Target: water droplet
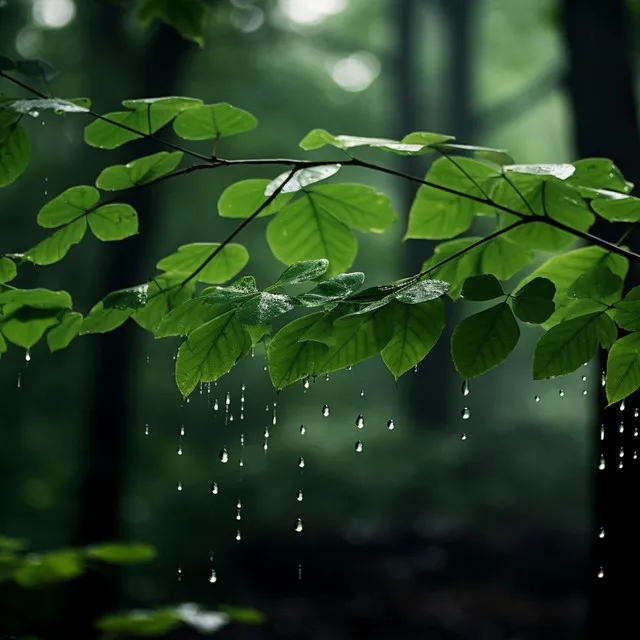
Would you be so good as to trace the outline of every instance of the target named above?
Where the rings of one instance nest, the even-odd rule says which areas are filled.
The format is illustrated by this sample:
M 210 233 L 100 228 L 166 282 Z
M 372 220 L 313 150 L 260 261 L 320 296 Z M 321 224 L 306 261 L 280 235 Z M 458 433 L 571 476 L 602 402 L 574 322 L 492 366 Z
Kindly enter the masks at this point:
M 633 416 L 635 417 L 633 418 L 638 418 L 640 414 L 640 413 L 638 409 L 639 408 L 635 408 Z
M 364 397 L 365 393 L 363 389 L 361 389 L 360 392 L 360 397 Z
M 465 441 L 467 439 L 467 435 L 468 434 L 464 433 L 462 434 L 461 435 L 461 440 Z
M 305 377 L 302 382 L 303 388 L 305 391 L 309 389 L 310 385 L 309 378 L 307 377 Z
M 637 460 L 638 455 L 637 451 L 634 451 L 633 456 L 634 461 L 636 458 Z
M 603 527 L 601 527 L 598 534 L 598 537 L 601 539 L 605 537 L 605 531 Z
M 144 435 L 147 436 L 149 435 L 149 425 L 147 424 L 145 424 Z
M 211 493 L 215 495 L 217 495 L 219 492 L 219 488 L 217 482 L 213 482 L 211 486 Z
M 564 398 L 565 394 L 564 390 L 560 389 L 559 392 L 559 396 Z
M 266 439 L 263 444 L 263 449 L 265 454 L 267 453 L 268 449 L 268 442 Z
M 620 469 L 622 469 L 624 465 L 623 461 L 621 460 L 620 459 L 619 465 L 618 465 Z
M 229 455 L 227 450 L 228 449 L 224 448 L 220 451 L 219 456 L 219 458 L 222 463 L 227 463 L 229 459 Z
M 600 438 L 601 442 L 603 439 L 604 441 L 605 433 L 604 425 L 601 425 L 600 428 Z
M 182 568 L 183 567 L 179 566 L 177 572 L 178 581 L 182 581 Z
M 230 414 L 229 417 L 229 421 L 232 422 L 234 421 L 234 417 L 233 414 Z
M 183 455 L 183 451 L 181 446 L 178 446 L 177 453 L 180 457 L 181 456 Z
M 255 356 L 255 347 L 251 347 L 251 357 L 254 358 Z
M 302 564 L 299 564 L 298 567 L 298 580 L 301 580 L 302 578 Z
M 226 392 L 225 399 L 225 405 L 228 406 L 230 405 L 231 401 L 231 397 L 230 392 Z
M 349 365 L 346 370 L 349 372 L 352 371 L 353 367 L 352 365 Z
M 364 419 L 362 415 L 361 414 L 357 416 L 355 424 L 356 424 L 357 428 L 362 429 L 364 426 Z
M 619 425 L 619 433 L 624 433 L 624 425 L 625 424 L 621 423 Z
M 300 457 L 298 461 L 298 464 L 299 468 L 304 468 L 305 466 L 305 461 L 303 457 Z
M 603 371 L 601 373 L 601 386 L 604 387 L 605 387 L 606 383 L 606 373 L 607 372 Z
M 619 407 L 620 411 L 624 411 L 626 406 L 625 404 L 625 400 L 623 399 L 620 403 Z
M 328 372 L 325 377 L 325 381 L 328 382 L 330 381 L 330 376 Z
M 635 437 L 637 437 L 639 432 L 638 433 L 638 429 L 637 426 L 634 430 L 633 435 Z
M 21 373 L 18 373 L 17 380 L 17 388 L 21 388 Z
M 34 118 L 38 118 L 40 114 L 37 110 L 31 110 L 33 111 L 29 111 L 29 115 Z
M 235 540 L 240 541 L 242 537 L 241 534 L 240 530 L 238 529 L 236 532 Z
M 418 371 L 418 367 L 417 363 L 414 367 L 414 373 L 417 373 Z
M 214 403 L 213 407 L 214 411 L 218 411 L 219 407 L 219 403 L 217 397 L 214 401 Z
M 29 351 L 28 348 L 25 352 L 25 360 L 28 364 L 31 360 L 31 356 Z
M 604 577 L 604 571 L 602 567 L 600 567 L 597 575 L 599 579 L 603 579 Z
M 585 389 L 582 391 L 582 395 L 584 396 L 588 395 L 588 391 L 589 390 Z
M 177 489 L 178 491 L 182 491 L 183 490 L 183 486 L 181 482 L 179 480 L 177 484 Z
M 604 456 L 600 456 L 599 465 L 599 467 L 598 465 L 599 470 L 604 470 L 606 465 L 605 462 Z
M 619 456 L 620 458 L 624 457 L 624 451 L 623 447 L 621 447 L 619 452 Z
M 393 419 L 389 419 L 387 422 L 387 427 L 389 430 L 393 430 L 395 427 L 395 425 Z
M 306 428 L 304 424 L 301 424 L 300 427 L 300 435 L 305 435 L 306 431 Z
M 297 493 L 297 500 L 298 502 L 302 502 L 303 500 L 303 492 L 300 488 Z
M 209 580 L 209 582 L 213 584 L 214 583 L 217 581 L 217 576 L 215 570 L 212 569 L 210 573 Z
M 303 530 L 303 523 L 301 518 L 299 518 L 298 517 L 297 522 L 295 529 L 296 532 L 302 532 Z
M 469 408 L 466 407 L 462 409 L 461 414 L 462 419 L 466 420 L 470 418 L 471 414 L 471 412 Z
M 540 402 L 540 396 L 538 395 L 537 394 L 534 398 L 534 400 L 536 403 Z
M 325 404 L 322 408 L 322 414 L 324 417 L 328 417 L 330 413 L 330 411 L 329 406 Z
M 270 433 L 268 427 L 266 427 L 264 428 L 264 432 L 263 434 L 265 438 L 269 438 L 270 437 Z
M 469 395 L 470 391 L 468 380 L 465 379 L 462 384 L 461 391 L 463 396 L 465 396 Z
M 588 381 L 587 380 L 587 376 L 585 375 L 583 375 L 581 379 L 584 382 Z
M 359 440 L 355 442 L 355 449 L 357 453 L 362 452 L 363 448 L 363 442 Z

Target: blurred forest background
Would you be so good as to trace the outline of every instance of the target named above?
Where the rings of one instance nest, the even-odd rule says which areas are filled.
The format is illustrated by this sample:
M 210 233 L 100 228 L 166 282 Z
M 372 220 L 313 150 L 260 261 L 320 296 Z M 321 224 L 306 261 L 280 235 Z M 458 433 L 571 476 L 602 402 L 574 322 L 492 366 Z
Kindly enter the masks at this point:
M 27 363 L 18 348 L 5 355 L 0 370 L 2 417 L 0 530 L 43 549 L 108 539 L 141 539 L 158 547 L 155 563 L 94 577 L 44 595 L 5 591 L 0 604 L 0 629 L 17 606 L 40 637 L 76 637 L 89 619 L 107 611 L 185 601 L 255 607 L 269 615 L 266 627 L 224 629 L 223 638 L 451 638 L 505 640 L 580 638 L 584 630 L 591 523 L 589 448 L 598 414 L 599 372 L 591 366 L 566 379 L 533 384 L 530 371 L 536 329 L 531 328 L 507 363 L 475 382 L 466 396 L 449 358 L 446 336 L 415 373 L 407 373 L 396 386 L 377 359 L 315 381 L 307 392 L 299 384 L 276 397 L 266 375 L 262 348 L 216 385 L 208 385 L 183 404 L 173 379 L 173 357 L 179 340 L 155 340 L 133 324 L 110 335 L 83 337 L 53 356 L 39 343 Z M 50 90 L 61 97 L 89 96 L 98 112 L 117 110 L 122 99 L 176 94 L 227 102 L 255 113 L 261 124 L 256 131 L 219 146 L 226 158 L 300 156 L 297 142 L 313 127 L 354 135 L 394 137 L 417 130 L 449 133 L 463 142 L 507 148 L 518 162 L 561 162 L 575 160 L 571 73 L 571 24 L 578 4 L 586 25 L 602 6 L 622 17 L 622 2 L 525 0 L 213 0 L 203 50 L 158 23 L 145 30 L 133 19 L 127 3 L 71 0 L 1 0 L 0 5 L 0 53 L 49 60 L 58 72 Z M 21 270 L 24 286 L 68 287 L 81 311 L 87 311 L 107 291 L 145 281 L 158 259 L 185 242 L 222 240 L 234 223 L 216 216 L 216 200 L 226 185 L 246 177 L 274 177 L 278 171 L 239 167 L 192 175 L 135 195 L 142 234 L 112 246 L 87 239 L 59 266 Z M 20 251 L 41 238 L 34 216 L 48 199 L 74 184 L 92 184 L 101 168 L 157 150 L 144 141 L 110 153 L 83 145 L 83 118 L 48 115 L 29 122 L 34 156 L 28 173 L 1 193 L 2 251 Z M 369 285 L 411 275 L 432 252 L 429 242 L 400 243 L 413 189 L 391 178 L 354 172 L 352 178 L 372 184 L 392 197 L 401 222 L 387 235 L 362 238 L 355 269 L 365 271 Z M 272 282 L 283 267 L 270 255 L 260 220 L 239 237 L 252 254 L 246 273 L 257 274 L 262 285 Z M 426 159 L 383 158 L 414 175 L 427 171 Z M 465 312 L 464 303 L 447 306 L 450 325 Z M 579 153 L 616 157 L 614 148 Z M 14 88 L 3 82 L 0 97 L 14 96 Z M 218 458 L 224 446 L 231 457 L 225 465 Z

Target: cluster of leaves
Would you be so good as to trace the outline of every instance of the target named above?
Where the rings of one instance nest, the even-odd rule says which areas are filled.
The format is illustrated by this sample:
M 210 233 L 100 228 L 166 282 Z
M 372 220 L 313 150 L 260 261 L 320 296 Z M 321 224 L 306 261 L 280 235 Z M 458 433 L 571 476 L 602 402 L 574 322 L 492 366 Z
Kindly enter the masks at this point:
M 155 550 L 149 545 L 137 542 L 119 543 L 105 543 L 82 548 L 61 549 L 39 553 L 28 552 L 29 545 L 26 540 L 0 536 L 0 583 L 11 582 L 20 587 L 29 590 L 46 588 L 78 578 L 89 569 L 98 568 L 100 564 L 129 565 L 153 560 L 156 556 Z M 124 636 L 139 636 L 144 637 L 165 635 L 182 627 L 189 627 L 202 634 L 213 634 L 233 620 L 243 624 L 261 624 L 266 620 L 262 613 L 250 609 L 223 607 L 218 611 L 208 611 L 195 604 L 186 603 L 176 606 L 143 611 L 134 611 L 108 615 L 96 622 L 97 628 L 109 633 L 111 637 Z
M 252 130 L 258 123 L 254 115 L 225 103 L 206 105 L 197 99 L 180 97 L 124 100 L 122 110 L 103 115 L 92 113 L 88 101 L 52 99 L 37 93 L 37 100 L 9 99 L 0 104 L 0 186 L 14 181 L 28 165 L 28 137 L 21 123 L 26 114 L 47 110 L 64 114 L 83 113 L 96 119 L 85 128 L 85 143 L 97 148 L 113 149 L 145 136 L 168 149 L 103 169 L 93 185 L 72 186 L 51 200 L 38 212 L 37 222 L 50 233 L 35 246 L 21 253 L 0 255 L 0 355 L 9 341 L 28 350 L 45 335 L 51 351 L 66 347 L 77 335 L 110 331 L 131 319 L 158 337 L 183 336 L 176 363 L 176 383 L 185 398 L 200 383 L 219 379 L 260 342 L 266 344 L 271 380 L 278 390 L 307 377 L 343 368 L 378 354 L 396 378 L 419 363 L 434 347 L 445 327 L 444 297 L 484 305 L 456 326 L 450 343 L 453 361 L 462 378 L 476 377 L 502 363 L 518 343 L 521 325 L 538 325 L 546 330 L 534 348 L 533 378 L 542 379 L 570 373 L 593 358 L 601 347 L 609 350 L 606 391 L 609 403 L 622 399 L 640 386 L 640 290 L 634 289 L 623 295 L 629 261 L 640 258 L 623 246 L 610 244 L 588 233 L 598 216 L 611 223 L 635 224 L 640 218 L 640 200 L 630 195 L 632 187 L 610 160 L 595 157 L 570 164 L 519 165 L 503 150 L 457 144 L 450 136 L 416 131 L 399 140 L 355 137 L 314 129 L 299 144 L 307 152 L 327 147 L 341 156 L 327 160 L 227 160 L 215 155 L 208 156 L 156 138 L 159 131 L 171 125 L 178 139 L 214 142 Z M 101 241 L 119 241 L 138 232 L 138 213 L 126 201 L 128 193 L 187 173 L 238 164 L 285 165 L 288 169 L 272 179 L 244 179 L 226 188 L 218 200 L 218 215 L 242 220 L 226 240 L 186 244 L 157 262 L 158 274 L 145 283 L 105 295 L 85 316 L 74 310 L 67 292 L 16 288 L 10 284 L 23 264 L 47 265 L 60 261 L 88 230 Z M 358 251 L 357 233 L 381 233 L 397 222 L 389 198 L 369 186 L 335 180 L 351 167 L 367 168 L 414 180 L 420 184 L 409 214 L 404 240 L 441 240 L 418 274 L 393 283 L 363 289 L 364 273 L 348 273 Z M 256 218 L 269 217 L 265 237 L 274 256 L 287 267 L 275 282 L 261 289 L 253 276 L 238 277 L 250 259 L 245 247 L 232 241 L 244 227 Z M 361 146 L 399 155 L 439 154 L 423 181 L 360 159 L 353 154 Z M 542 255 L 547 259 L 507 292 L 504 285 Z M 495 228 L 486 236 L 466 235 L 479 216 Z M 297 316 L 271 336 L 274 322 L 291 313 Z M 572 247 L 578 237 L 589 246 Z M 186 157 L 198 162 L 181 168 Z

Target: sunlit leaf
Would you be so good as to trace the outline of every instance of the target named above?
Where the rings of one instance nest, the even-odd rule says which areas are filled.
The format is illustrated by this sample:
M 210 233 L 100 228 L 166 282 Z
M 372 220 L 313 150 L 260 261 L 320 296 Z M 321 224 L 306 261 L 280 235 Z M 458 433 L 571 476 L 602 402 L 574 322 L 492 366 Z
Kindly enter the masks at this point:
M 322 277 L 328 269 L 329 264 L 327 259 L 321 259 L 317 260 L 307 260 L 296 263 L 286 268 L 278 278 L 274 285 L 287 285 L 296 284 L 311 280 L 316 280 Z
M 85 234 L 87 226 L 87 221 L 85 217 L 82 217 L 77 220 L 57 230 L 25 253 L 24 258 L 38 265 L 48 265 L 60 261 L 67 253 L 72 246 L 81 242 Z
M 138 309 L 145 306 L 148 300 L 148 291 L 149 285 L 147 283 L 140 285 L 120 290 L 109 293 L 102 301 L 104 309 Z
M 80 330 L 80 335 L 100 333 L 107 333 L 119 327 L 131 316 L 132 309 L 114 309 L 116 308 L 107 309 L 103 308 L 102 302 L 94 306 L 83 320 Z
M 219 103 L 211 105 L 205 105 L 184 111 L 175 118 L 174 125 L 174 130 L 181 138 L 189 140 L 199 140 L 216 139 L 244 133 L 257 127 L 257 119 L 250 113 L 226 103 Z
M 59 324 L 53 327 L 47 334 L 47 341 L 49 348 L 52 353 L 67 347 L 79 333 L 84 319 L 80 313 L 70 312 L 65 315 Z
M 200 327 L 214 319 L 229 312 L 232 308 L 227 304 L 211 304 L 206 301 L 206 298 L 200 296 L 185 301 L 181 304 L 177 306 L 164 316 L 153 329 L 155 337 L 180 336 L 186 336 Z
M 88 186 L 76 186 L 68 189 L 45 204 L 39 212 L 37 217 L 37 221 L 40 226 L 46 228 L 55 228 L 75 221 L 94 210 L 100 199 L 100 194 L 94 187 Z
M 600 302 L 605 302 L 613 298 L 620 296 L 623 288 L 623 281 L 621 277 L 614 274 L 608 266 L 604 265 L 598 265 L 587 271 L 574 281 L 567 292 L 567 297 L 576 299 L 587 298 L 592 298 Z
M 619 301 L 615 304 L 615 322 L 622 328 L 629 331 L 640 331 L 640 286 L 636 286 L 627 293 L 623 300 Z
M 103 617 L 96 622 L 96 626 L 99 630 L 110 633 L 127 636 L 154 636 L 165 635 L 182 626 L 183 622 L 179 614 L 173 609 L 160 609 L 149 611 L 135 611 L 119 614 L 113 614 Z
M 605 189 L 624 193 L 628 193 L 633 189 L 633 184 L 625 180 L 623 175 L 611 160 L 604 158 L 586 158 L 574 162 L 575 172 L 566 180 L 575 187 L 585 187 L 599 189 Z
M 148 283 L 147 302 L 144 306 L 134 311 L 132 317 L 135 322 L 145 329 L 154 332 L 161 322 L 175 309 L 191 298 L 195 284 L 193 280 L 185 284 L 181 284 L 183 280 L 182 276 L 173 274 L 163 274 L 157 276 Z
M 17 269 L 15 263 L 9 258 L 2 256 L 0 259 L 0 284 L 9 282 L 14 279 L 17 275 Z
M 58 309 L 32 307 L 28 306 L 6 305 L 3 309 L 3 314 L 0 318 L 0 329 L 5 338 L 14 344 L 25 349 L 29 349 L 38 342 L 49 328 L 57 324 L 60 313 Z
M 87 216 L 87 220 L 90 228 L 93 233 L 99 240 L 106 241 L 115 241 L 124 239 L 138 233 L 138 216 L 136 211 L 131 205 L 120 203 L 113 203 L 104 205 L 90 212 Z
M 600 344 L 603 349 L 610 349 L 617 339 L 618 337 L 618 328 L 614 320 L 606 312 L 600 314 L 597 320 L 597 327 L 598 337 Z
M 206 8 L 204 0 L 181 0 L 177 2 L 173 0 L 140 0 L 136 9 L 136 16 L 144 25 L 155 19 L 160 20 L 175 30 L 184 38 L 190 40 L 203 47 L 204 43 Z
M 610 349 L 607 362 L 606 384 L 605 388 L 608 401 L 610 405 L 627 397 L 640 388 L 640 333 L 632 333 L 616 341 Z
M 625 222 L 634 223 L 640 221 L 640 199 L 628 195 L 624 195 L 613 192 L 606 192 L 600 191 L 597 198 L 591 200 L 591 208 L 601 217 L 611 222 Z
M 134 160 L 124 165 L 116 165 L 105 168 L 96 179 L 96 186 L 103 190 L 118 190 L 127 189 L 154 181 L 174 170 L 179 164 L 183 156 L 183 152 L 162 152 Z
M 566 164 L 518 164 L 503 166 L 504 173 L 520 173 L 537 176 L 549 176 L 557 178 L 560 180 L 565 180 L 575 173 L 576 169 L 573 165 L 565 163 Z
M 259 293 L 254 276 L 245 276 L 235 281 L 230 285 L 226 287 L 208 287 L 201 292 L 199 297 L 208 304 L 233 304 L 242 302 Z
M 290 177 L 291 171 L 284 172 L 270 182 L 265 189 L 265 196 L 271 196 L 282 186 L 279 193 L 291 193 L 299 191 L 315 183 L 328 178 L 336 174 L 341 168 L 341 164 L 325 164 L 301 169 L 297 171 Z
M 506 301 L 463 319 L 453 332 L 451 340 L 451 353 L 456 370 L 463 378 L 468 379 L 478 376 L 492 369 L 505 360 L 515 347 L 520 335 L 519 327 L 511 309 Z
M 286 313 L 292 310 L 294 306 L 289 296 L 262 292 L 257 295 L 252 297 L 241 305 L 237 312 L 238 319 L 244 324 L 253 325 L 266 324 Z
M 88 105 L 80 103 L 80 100 L 71 101 L 58 98 L 49 98 L 45 99 L 37 98 L 39 99 L 18 100 L 1 103 L 0 108 L 5 108 L 14 111 L 15 113 L 37 117 L 41 111 L 53 111 L 57 113 L 89 113 Z M 88 99 L 83 99 L 90 103 Z
M 24 128 L 16 122 L 0 129 L 0 187 L 4 187 L 13 182 L 26 170 L 30 159 L 30 140 Z
M 150 545 L 143 543 L 129 543 L 105 543 L 88 547 L 85 551 L 86 556 L 93 559 L 113 564 L 132 564 L 149 561 L 155 559 L 156 555 L 155 549 Z
M 245 267 L 249 259 L 249 255 L 244 246 L 234 243 L 228 244 L 210 260 L 210 256 L 220 247 L 220 243 L 192 243 L 179 247 L 177 252 L 162 259 L 157 265 L 158 269 L 188 278 L 199 269 L 195 279 L 201 282 L 212 284 L 222 283 L 232 278 Z
M 48 587 L 53 584 L 70 580 L 75 578 L 82 574 L 84 570 L 82 559 L 78 551 L 72 550 L 60 550 L 47 553 L 27 555 L 14 573 L 14 580 L 19 586 L 29 589 Z
M 268 197 L 264 192 L 271 181 L 267 179 L 250 179 L 237 182 L 231 185 L 223 192 L 218 201 L 218 212 L 220 216 L 232 218 L 247 218 L 256 212 L 264 203 Z M 292 197 L 294 193 L 281 193 L 256 216 L 261 217 L 275 214 L 283 208 Z
M 337 275 L 328 280 L 321 282 L 308 292 L 295 297 L 296 301 L 304 306 L 311 307 L 319 306 L 342 300 L 351 295 L 361 287 L 364 281 L 364 274 L 360 272 L 356 272 Z

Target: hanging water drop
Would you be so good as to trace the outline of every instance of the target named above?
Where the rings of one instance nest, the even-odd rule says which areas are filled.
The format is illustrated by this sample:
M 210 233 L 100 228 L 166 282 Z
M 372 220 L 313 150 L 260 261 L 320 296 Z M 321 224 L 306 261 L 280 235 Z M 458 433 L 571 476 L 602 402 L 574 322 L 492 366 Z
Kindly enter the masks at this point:
M 303 492 L 300 488 L 297 493 L 297 500 L 298 502 L 302 502 L 303 500 Z
M 356 421 L 355 423 L 357 428 L 362 429 L 364 426 L 364 419 L 362 415 L 361 414 L 357 416 Z
M 251 357 L 254 358 L 255 356 L 255 347 L 252 346 L 251 349 Z
M 306 431 L 306 428 L 304 424 L 301 424 L 300 427 L 300 435 L 305 435 Z
M 217 482 L 213 482 L 211 486 L 211 492 L 213 495 L 217 495 L 219 492 L 219 488 Z
M 469 395 L 470 391 L 468 380 L 465 379 L 462 384 L 461 391 L 463 396 L 465 396 Z
M 303 523 L 301 518 L 299 518 L 298 517 L 297 522 L 295 529 L 296 532 L 302 532 L 303 530 Z
M 310 385 L 309 378 L 307 377 L 306 376 L 303 380 L 302 384 L 303 388 L 305 391 L 309 389 Z
M 31 360 L 31 358 L 30 351 L 27 349 L 25 352 L 25 360 L 28 364 Z
M 536 403 L 540 402 L 540 396 L 538 395 L 537 394 L 534 398 L 534 400 Z
M 224 448 L 220 451 L 219 456 L 219 458 L 222 463 L 227 463 L 229 459 L 229 455 L 227 450 L 228 449 Z
M 214 584 L 217 580 L 217 576 L 215 570 L 212 569 L 210 573 L 209 579 L 208 579 L 210 583 Z
M 393 430 L 395 427 L 395 425 L 393 419 L 389 419 L 387 422 L 387 427 L 389 430 Z
M 328 417 L 330 413 L 329 406 L 325 404 L 322 408 L 322 414 L 324 417 Z
M 413 373 L 417 373 L 418 371 L 418 367 L 417 363 L 414 367 L 413 371 L 415 372 Z
M 37 110 L 32 110 L 28 112 L 30 116 L 34 118 L 38 118 L 40 114 Z
M 305 466 L 305 461 L 303 457 L 300 457 L 298 461 L 298 467 L 300 468 L 304 468 Z
M 363 443 L 361 440 L 357 440 L 355 444 L 355 449 L 358 453 L 363 451 Z
M 328 372 L 325 376 L 325 382 L 329 382 L 330 380 L 330 376 Z
M 264 434 L 263 432 L 264 438 L 268 438 L 270 437 L 270 433 L 268 427 L 265 427 L 264 430 Z
M 620 403 L 619 407 L 620 411 L 624 411 L 625 409 L 625 400 L 623 399 Z
M 469 419 L 471 415 L 471 412 L 469 408 L 467 407 L 466 407 L 462 409 L 461 414 L 462 419 L 465 420 Z
M 226 392 L 225 399 L 225 405 L 228 406 L 230 405 L 231 401 L 231 397 L 230 392 Z
M 182 491 L 183 489 L 182 482 L 180 481 L 178 481 L 177 485 L 177 489 L 178 491 Z

